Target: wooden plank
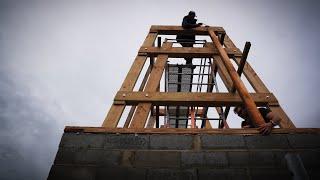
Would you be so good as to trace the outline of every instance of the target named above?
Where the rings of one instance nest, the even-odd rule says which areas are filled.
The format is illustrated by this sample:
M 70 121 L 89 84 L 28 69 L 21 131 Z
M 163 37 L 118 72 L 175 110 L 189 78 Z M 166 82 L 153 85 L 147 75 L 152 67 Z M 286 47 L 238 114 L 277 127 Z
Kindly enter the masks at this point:
M 142 103 L 152 103 L 152 105 L 158 105 L 162 106 L 166 105 L 179 106 L 183 105 L 188 106 L 208 106 L 212 107 L 223 106 L 228 106 L 226 105 L 235 106 L 242 105 L 243 102 L 240 95 L 233 93 L 215 93 L 193 92 L 145 92 L 147 91 L 141 92 L 132 92 L 120 91 L 116 94 L 115 101 L 121 101 L 128 105 L 136 105 Z M 249 95 L 257 105 L 262 106 L 269 104 L 267 103 L 277 104 L 277 100 L 272 93 L 249 93 Z
M 164 70 L 168 57 L 167 55 L 159 55 L 156 60 L 145 88 L 145 91 L 152 92 L 158 91 L 157 90 L 159 84 Z M 133 117 L 130 126 L 130 128 L 144 128 L 148 116 L 151 109 L 151 104 L 149 103 L 140 103 L 137 107 L 136 112 Z M 163 48 L 171 47 L 173 43 L 163 43 Z
M 139 88 L 139 91 L 143 91 L 144 88 L 150 73 L 152 68 L 152 65 L 151 62 L 147 70 L 143 79 Z M 133 106 L 131 107 L 125 122 L 124 127 L 127 128 L 128 128 L 131 121 L 131 120 L 136 108 L 136 106 Z
M 272 112 L 274 112 L 274 113 L 279 115 L 281 118 L 281 120 L 279 126 L 282 128 L 296 128 L 292 121 L 290 119 L 282 108 L 281 106 L 269 106 Z
M 149 33 L 148 33 L 147 37 L 146 37 L 144 42 L 143 42 L 142 46 L 147 47 L 151 47 L 153 46 L 158 34 L 156 33 L 151 32 Z
M 213 57 L 214 59 L 214 63 L 218 68 L 218 73 L 222 81 L 226 87 L 229 92 L 231 92 L 233 85 L 233 83 L 229 74 L 224 64 L 223 63 L 222 58 L 221 60 L 220 56 L 215 56 Z
M 218 33 L 225 33 L 225 30 L 221 27 L 200 27 L 189 29 L 185 29 L 181 26 L 168 26 L 156 25 L 152 25 L 150 29 L 150 32 L 155 32 L 161 35 L 170 35 L 185 34 L 189 34 L 204 35 L 208 35 L 208 30 L 210 29 Z
M 224 135 L 231 134 L 238 135 L 240 136 L 253 134 L 258 136 L 259 132 L 257 128 L 252 128 L 238 129 L 234 128 L 230 129 L 195 129 L 173 128 L 139 128 L 135 129 L 127 128 L 115 128 L 93 127 L 84 127 L 70 126 L 66 126 L 64 130 L 65 133 L 79 133 L 77 132 L 86 133 L 112 133 L 128 134 L 126 133 L 133 134 L 226 134 Z M 320 128 L 294 128 L 290 129 L 286 128 L 276 128 L 272 130 L 272 134 L 320 134 Z
M 155 124 L 156 120 L 156 117 L 151 115 L 149 118 L 146 128 L 153 128 Z
M 214 69 L 217 67 L 218 73 L 221 79 L 229 92 L 231 92 L 232 86 L 233 88 L 233 83 L 226 68 L 221 59 L 220 56 L 216 55 L 214 56 L 213 57 L 213 61 L 211 65 L 211 68 Z M 205 47 L 212 47 L 214 46 L 213 43 L 207 43 L 206 42 Z
M 132 91 L 140 74 L 145 63 L 147 58 L 146 56 L 137 56 L 134 61 L 122 85 L 120 89 L 122 91 Z M 112 105 L 102 125 L 103 127 L 112 128 L 117 127 L 117 125 L 120 119 L 125 107 L 124 105 Z M 146 38 L 146 39 L 143 44 L 143 45 L 147 47 L 151 47 L 155 41 L 156 37 L 155 33 L 149 33 Z
M 270 93 L 270 92 L 258 75 L 250 65 L 251 64 L 247 62 L 245 66 L 244 67 L 243 73 L 256 92 L 261 93 Z M 270 109 L 281 117 L 282 120 L 281 121 L 279 126 L 282 128 L 295 128 L 295 126 L 291 120 L 288 116 L 284 111 L 281 106 L 277 106 L 273 107 L 270 106 Z M 237 48 L 227 34 L 226 36 L 225 39 L 225 46 L 228 48 Z M 239 65 L 241 60 L 240 58 L 235 58 L 235 62 Z
M 126 77 L 120 89 L 120 90 L 125 91 L 132 91 L 139 76 L 142 70 L 147 58 L 144 56 L 137 56 Z M 125 108 L 125 106 L 123 105 L 112 105 L 102 125 L 104 127 L 109 127 L 107 128 L 116 127 L 118 123 Z
M 259 77 L 252 67 L 251 66 L 249 62 L 247 62 L 244 67 L 243 73 L 248 80 L 251 85 L 256 92 L 263 92 L 265 93 L 270 92 L 263 82 Z M 226 35 L 225 40 L 225 46 L 228 48 L 237 48 L 232 41 L 228 35 Z M 241 58 L 235 58 L 235 62 L 239 65 L 241 61 Z
M 214 31 L 210 30 L 209 29 L 209 34 L 212 40 L 217 48 L 219 52 L 219 54 L 233 82 L 233 84 L 240 96 L 243 101 L 246 108 L 249 116 L 252 120 L 253 124 L 258 127 L 265 123 L 265 122 L 262 116 L 258 110 L 252 98 L 249 94 L 248 91 L 243 83 L 239 77 L 230 60 L 226 52 L 223 48 L 218 39 Z
M 205 129 L 212 129 L 212 125 L 211 125 L 210 121 L 208 121 L 204 122 L 207 123 L 205 125 Z
M 210 47 L 172 47 L 168 48 L 148 47 L 141 47 L 138 54 L 142 55 L 153 56 L 157 56 L 163 54 L 165 54 L 169 56 L 167 57 L 174 58 L 183 58 L 187 57 L 194 58 L 210 58 L 214 55 L 218 55 L 218 50 L 212 46 L 208 46 Z M 242 54 L 240 50 L 236 48 L 224 48 L 227 53 L 229 57 L 241 57 Z

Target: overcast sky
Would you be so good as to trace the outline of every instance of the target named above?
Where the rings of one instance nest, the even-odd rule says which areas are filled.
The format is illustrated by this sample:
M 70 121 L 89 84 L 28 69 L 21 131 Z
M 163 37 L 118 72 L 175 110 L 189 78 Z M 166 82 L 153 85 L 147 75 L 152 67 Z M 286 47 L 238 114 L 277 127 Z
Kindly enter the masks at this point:
M 199 21 L 214 26 L 222 26 L 240 49 L 244 46 L 245 41 L 250 41 L 252 45 L 248 60 L 268 87 L 276 96 L 284 109 L 297 127 L 320 127 L 318 116 L 320 110 L 318 90 L 320 83 L 318 69 L 320 64 L 318 58 L 320 37 L 319 6 L 318 1 L 285 1 L 275 0 L 261 1 L 253 0 L 225 1 L 201 0 L 179 1 L 167 0 L 131 1 L 109 0 L 91 1 L 76 0 L 56 1 L 8 1 L 0 0 L 0 122 L 0 176 L 9 179 L 42 179 L 46 178 L 58 147 L 58 145 L 65 125 L 100 126 L 112 102 L 114 96 L 120 87 L 151 25 L 180 25 L 183 17 L 190 10 L 196 11 Z

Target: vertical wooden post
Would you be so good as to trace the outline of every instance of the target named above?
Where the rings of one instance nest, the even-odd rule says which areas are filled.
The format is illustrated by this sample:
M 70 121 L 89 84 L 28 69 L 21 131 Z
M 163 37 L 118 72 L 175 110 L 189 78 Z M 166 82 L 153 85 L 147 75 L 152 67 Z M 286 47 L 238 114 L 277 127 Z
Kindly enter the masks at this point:
M 196 126 L 195 116 L 195 112 L 194 107 L 191 107 L 191 113 L 190 111 L 191 117 L 191 128 L 195 128 Z
M 265 123 L 264 119 L 263 118 L 257 108 L 252 98 L 249 94 L 246 88 L 237 73 L 232 64 L 226 52 L 223 48 L 213 30 L 209 30 L 209 34 L 213 42 L 217 48 L 220 56 L 233 82 L 234 86 L 238 92 L 242 100 L 243 100 L 248 112 L 249 117 L 250 117 L 255 125 L 255 126 L 259 126 Z
M 246 64 L 244 67 L 243 73 L 246 77 L 249 82 L 255 91 L 259 93 L 270 93 L 270 92 L 258 75 L 250 65 L 250 63 L 246 63 Z M 295 128 L 295 126 L 288 116 L 284 111 L 281 106 L 269 106 L 272 112 L 273 112 L 279 115 L 281 119 L 280 124 L 279 126 L 282 128 Z M 228 48 L 237 48 L 227 34 L 225 37 L 225 46 Z M 240 58 L 235 58 L 235 62 L 239 65 L 241 61 Z
M 141 72 L 147 58 L 146 56 L 140 56 L 138 55 L 132 65 L 120 89 L 120 91 L 132 91 Z M 125 105 L 112 105 L 102 125 L 102 127 L 112 128 L 116 128 L 125 107 Z M 153 46 L 155 40 L 157 36 L 157 33 L 149 33 L 146 38 L 142 46 L 149 47 Z
M 159 55 L 157 58 L 152 70 L 149 78 L 144 91 L 147 92 L 153 92 L 157 91 L 158 86 L 162 76 L 166 63 L 167 63 L 168 55 Z M 132 119 L 132 121 L 130 125 L 130 128 L 144 128 L 145 125 L 151 108 L 152 104 L 148 103 L 139 103 L 137 107 L 136 111 Z M 167 47 L 171 47 L 173 43 L 164 43 L 163 47 L 165 48 Z

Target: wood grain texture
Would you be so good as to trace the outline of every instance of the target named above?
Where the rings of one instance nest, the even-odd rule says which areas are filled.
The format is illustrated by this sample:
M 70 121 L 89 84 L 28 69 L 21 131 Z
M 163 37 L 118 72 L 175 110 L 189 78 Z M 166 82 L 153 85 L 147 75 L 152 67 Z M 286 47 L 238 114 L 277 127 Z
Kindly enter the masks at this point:
M 150 75 L 148 80 L 144 91 L 151 92 L 156 92 L 158 88 L 163 72 L 165 68 L 166 62 L 167 64 L 168 55 L 159 55 L 156 60 L 151 71 Z M 151 109 L 151 104 L 149 103 L 139 103 L 137 107 L 136 111 L 131 121 L 130 128 L 144 128 L 145 125 L 150 111 Z M 173 43 L 163 43 L 163 48 L 171 47 Z
M 244 102 L 244 104 L 247 109 L 249 117 L 252 119 L 253 123 L 256 127 L 260 126 L 265 123 L 265 122 L 262 116 L 258 110 L 251 96 L 249 95 L 248 91 L 238 75 L 231 62 L 226 52 L 223 48 L 218 39 L 214 31 L 209 31 L 209 34 L 213 42 L 217 48 L 219 52 L 219 54 L 232 80 L 234 86 L 239 94 L 241 98 Z
M 120 89 L 122 91 L 132 91 L 137 81 L 145 63 L 147 58 L 146 56 L 140 56 L 138 55 L 135 59 L 123 83 Z M 123 105 L 112 105 L 102 125 L 104 127 L 112 128 L 117 127 L 118 123 L 125 108 L 125 106 Z M 154 33 L 149 33 L 146 38 L 143 44 L 143 46 L 149 47 L 153 46 L 153 44 L 157 36 L 156 35 L 158 34 Z

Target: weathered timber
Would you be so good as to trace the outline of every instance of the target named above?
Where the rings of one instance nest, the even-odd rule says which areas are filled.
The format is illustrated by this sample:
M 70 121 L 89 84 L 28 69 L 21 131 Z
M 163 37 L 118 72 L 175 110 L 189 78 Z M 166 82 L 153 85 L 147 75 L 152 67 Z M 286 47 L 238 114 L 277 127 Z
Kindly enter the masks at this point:
M 253 88 L 256 92 L 261 93 L 268 93 L 270 92 L 258 75 L 250 65 L 251 64 L 247 62 L 244 67 L 243 73 L 246 77 Z M 295 126 L 288 116 L 284 111 L 281 106 L 270 106 L 271 111 L 272 111 L 278 114 L 281 118 L 280 125 L 278 125 L 282 128 L 295 128 Z M 227 34 L 226 36 L 225 39 L 225 46 L 229 48 L 237 48 Z M 235 62 L 239 65 L 241 60 L 240 58 L 234 58 Z
M 132 91 L 140 74 L 145 63 L 147 58 L 146 56 L 137 56 L 132 65 L 120 89 L 120 90 L 125 91 Z M 102 125 L 104 127 L 110 127 L 108 128 L 116 127 L 119 121 L 125 107 L 126 106 L 120 105 L 112 105 Z M 157 33 L 149 33 L 146 38 L 143 44 L 143 46 L 149 47 L 153 46 L 155 40 L 157 36 Z
M 189 29 L 184 29 L 183 27 L 179 26 L 166 26 L 156 25 L 152 25 L 150 29 L 150 32 L 157 33 L 161 35 L 168 35 L 187 34 L 204 35 L 208 35 L 208 29 L 212 30 L 218 33 L 225 33 L 225 30 L 221 27 L 200 27 Z
M 66 126 L 64 130 L 64 132 L 73 132 L 96 133 L 134 133 L 141 134 L 145 133 L 166 134 L 206 134 L 204 133 L 213 134 L 247 134 L 245 135 L 254 134 L 259 134 L 259 132 L 257 128 L 237 129 L 238 128 L 226 129 L 195 129 L 173 128 L 138 128 L 134 129 L 130 128 L 114 128 L 94 127 L 90 127 L 70 126 Z M 320 134 L 320 128 L 276 128 L 271 132 L 274 134 L 286 134 L 297 133 L 295 134 L 303 133 L 316 134 Z
M 163 54 L 168 55 L 169 58 L 210 58 L 214 55 L 218 55 L 218 50 L 212 46 L 211 46 L 203 48 L 204 47 L 172 47 L 168 48 L 148 47 L 141 47 L 139 51 L 139 55 L 156 56 Z M 241 57 L 241 53 L 239 49 L 231 48 L 224 48 L 227 53 L 229 57 Z
M 168 57 L 167 55 L 159 55 L 155 63 L 151 72 L 145 88 L 145 91 L 155 92 L 158 89 L 159 83 L 161 79 Z M 142 128 L 144 127 L 151 108 L 151 104 L 149 103 L 143 103 L 139 104 L 133 117 L 130 126 L 130 128 Z M 164 43 L 162 47 L 164 48 L 171 47 L 173 43 Z
M 221 106 L 237 106 L 242 104 L 243 102 L 239 95 L 234 93 L 220 93 L 186 92 L 129 92 L 121 91 L 116 94 L 115 99 L 118 103 L 122 102 L 128 105 L 136 105 L 140 103 L 150 103 L 153 105 L 174 105 L 199 106 L 210 106 L 214 107 Z M 250 96 L 256 104 L 260 106 L 264 106 L 270 103 L 277 104 L 277 100 L 272 93 L 249 93 Z
M 249 94 L 245 86 L 239 77 L 230 60 L 227 54 L 220 43 L 214 31 L 210 30 L 209 33 L 211 38 L 218 50 L 220 56 L 223 61 L 223 62 L 227 69 L 236 89 L 237 90 L 247 109 L 249 115 L 253 122 L 256 126 L 259 126 L 265 123 L 254 102 L 252 98 Z

